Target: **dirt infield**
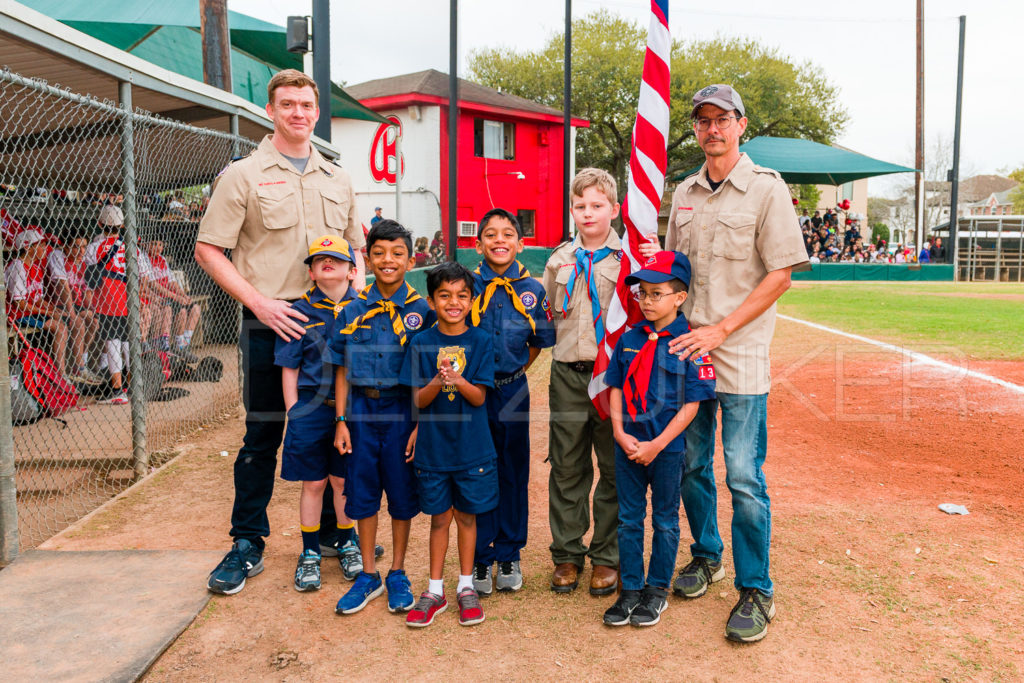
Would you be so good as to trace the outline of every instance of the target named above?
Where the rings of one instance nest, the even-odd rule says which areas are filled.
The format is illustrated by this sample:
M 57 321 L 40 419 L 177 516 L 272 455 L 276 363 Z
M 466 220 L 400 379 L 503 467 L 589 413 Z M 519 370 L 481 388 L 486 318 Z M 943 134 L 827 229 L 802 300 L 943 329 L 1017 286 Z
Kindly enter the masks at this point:
M 332 607 L 345 588 L 337 566 L 325 561 L 324 590 L 309 596 L 290 588 L 299 541 L 296 486 L 281 482 L 273 502 L 265 572 L 234 597 L 217 597 L 149 672 L 151 681 L 201 681 L 245 677 L 268 680 L 499 678 L 716 680 L 754 674 L 767 680 L 1016 680 L 1024 676 L 1024 551 L 1021 547 L 1024 477 L 1024 399 L 1000 387 L 922 367 L 906 366 L 902 357 L 781 320 L 773 348 L 774 387 L 769 402 L 769 454 L 766 465 L 774 522 L 772 565 L 779 613 L 765 642 L 747 647 L 727 643 L 723 624 L 735 599 L 729 542 L 729 499 L 719 458 L 720 527 L 726 537 L 728 578 L 696 602 L 672 598 L 661 624 L 651 629 L 608 629 L 599 620 L 611 600 L 593 598 L 583 592 L 561 597 L 548 591 L 546 423 L 546 354 L 530 374 L 534 403 L 530 542 L 522 561 L 527 585 L 521 593 L 485 599 L 486 623 L 461 629 L 454 614 L 444 614 L 429 629 L 412 631 L 386 609 L 382 599 L 351 618 L 334 616 Z M 209 431 L 154 479 L 43 547 L 71 549 L 169 548 L 224 549 L 231 501 L 231 459 L 241 439 L 240 419 Z M 427 519 L 415 520 L 407 567 L 417 592 L 425 585 Z M 1021 362 L 969 366 L 1014 382 L 1024 379 Z M 936 507 L 945 501 L 967 505 L 969 516 L 947 516 Z M 683 520 L 683 562 L 689 534 Z

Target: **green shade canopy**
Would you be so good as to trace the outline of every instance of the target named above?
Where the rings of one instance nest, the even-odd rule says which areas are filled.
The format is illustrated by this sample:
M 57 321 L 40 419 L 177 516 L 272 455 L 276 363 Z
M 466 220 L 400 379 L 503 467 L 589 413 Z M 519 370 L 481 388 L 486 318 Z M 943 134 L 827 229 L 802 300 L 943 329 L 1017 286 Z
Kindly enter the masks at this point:
M 886 162 L 847 150 L 807 140 L 760 136 L 740 145 L 739 149 L 748 155 L 755 164 L 778 171 L 786 182 L 792 184 L 807 184 L 838 185 L 864 178 L 894 173 L 915 172 L 915 169 Z M 675 177 L 679 181 L 697 171 L 697 167 Z
M 120 0 L 21 0 L 22 4 L 106 43 L 171 71 L 203 82 L 202 49 L 198 0 L 136 0 L 133 4 Z M 285 28 L 229 10 L 228 18 L 231 41 L 231 69 L 233 93 L 261 107 L 267 104 L 266 91 L 268 82 L 276 72 L 286 68 L 303 69 L 302 55 L 287 52 Z M 386 123 L 386 119 L 359 103 L 336 84 L 331 85 L 331 116 Z

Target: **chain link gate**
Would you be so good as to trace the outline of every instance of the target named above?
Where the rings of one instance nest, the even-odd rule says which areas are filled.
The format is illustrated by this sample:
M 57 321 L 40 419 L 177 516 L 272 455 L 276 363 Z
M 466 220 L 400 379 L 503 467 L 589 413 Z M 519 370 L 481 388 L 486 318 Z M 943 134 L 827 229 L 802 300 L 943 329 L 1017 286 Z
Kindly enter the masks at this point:
M 183 124 L 131 108 L 131 86 L 122 84 L 120 105 L 79 95 L 5 70 L 0 72 L 0 222 L 3 232 L 6 305 L 5 336 L 8 363 L 0 370 L 0 391 L 11 398 L 0 414 L 0 565 L 60 531 L 174 456 L 176 445 L 203 426 L 236 409 L 240 398 L 237 352 L 239 308 L 195 263 L 192 251 L 213 178 L 235 156 L 249 153 L 256 145 L 246 138 Z M 46 402 L 29 390 L 38 367 L 26 361 L 33 348 L 43 351 L 78 396 L 77 402 L 56 416 L 46 416 Z M 100 223 L 122 222 L 121 228 Z

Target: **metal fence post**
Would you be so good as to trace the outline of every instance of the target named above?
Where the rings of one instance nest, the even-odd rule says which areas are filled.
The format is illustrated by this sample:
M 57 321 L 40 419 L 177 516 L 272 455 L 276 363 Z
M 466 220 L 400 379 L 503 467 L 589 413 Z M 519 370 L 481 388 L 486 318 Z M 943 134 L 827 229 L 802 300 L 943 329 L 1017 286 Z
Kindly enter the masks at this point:
M 119 100 L 124 113 L 121 130 L 121 153 L 124 201 L 124 228 L 126 265 L 129 342 L 132 460 L 136 481 L 148 473 L 149 459 L 146 434 L 147 424 L 146 388 L 143 367 L 140 316 L 140 302 L 138 219 L 135 182 L 134 135 L 131 83 L 119 82 Z
M 9 564 L 17 557 L 19 550 L 19 534 L 15 474 L 15 461 L 11 407 L 11 389 L 8 363 L 3 361 L 0 365 L 0 567 Z M 7 342 L 7 321 L 5 315 L 0 317 L 0 351 L 4 360 L 9 359 L 9 350 Z M 0 300 L 6 300 L 6 283 L 0 278 Z M 0 272 L 4 267 L 2 252 L 0 250 Z

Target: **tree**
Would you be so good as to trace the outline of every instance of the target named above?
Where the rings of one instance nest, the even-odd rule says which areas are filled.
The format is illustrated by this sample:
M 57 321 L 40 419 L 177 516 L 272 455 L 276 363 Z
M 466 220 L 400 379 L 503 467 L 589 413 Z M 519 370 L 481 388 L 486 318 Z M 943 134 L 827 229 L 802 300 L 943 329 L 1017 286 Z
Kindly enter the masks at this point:
M 790 185 L 791 194 L 798 200 L 796 207 L 798 211 L 806 209 L 811 213 L 817 209 L 821 193 L 817 186 L 813 184 L 804 184 L 800 185 Z
M 1024 215 L 1024 167 L 1021 167 L 1008 174 L 1009 177 L 1021 184 L 1012 190 L 1008 196 L 1013 205 L 1012 212 L 1016 215 Z
M 872 233 L 871 240 L 873 243 L 877 243 L 879 239 L 885 240 L 887 244 L 890 242 L 890 229 L 885 223 L 876 223 L 872 225 Z
M 690 119 L 692 93 L 710 83 L 731 83 L 742 96 L 749 122 L 745 139 L 761 135 L 798 137 L 827 143 L 840 132 L 847 120 L 847 113 L 838 103 L 838 92 L 819 68 L 809 63 L 794 65 L 779 51 L 746 39 L 720 38 L 707 42 L 671 43 L 671 100 L 667 179 L 701 164 L 704 155 L 696 143 Z M 591 128 L 581 130 L 577 139 L 577 165 L 602 167 L 616 176 L 621 196 L 625 193 L 632 127 L 635 119 L 647 30 L 604 9 L 573 21 L 572 114 L 590 120 Z M 564 34 L 551 35 L 546 46 L 536 52 L 519 52 L 503 47 L 472 52 L 468 60 L 472 80 L 557 108 L 562 108 Z

